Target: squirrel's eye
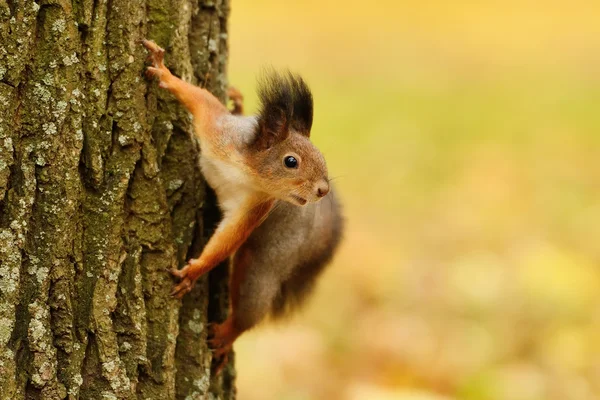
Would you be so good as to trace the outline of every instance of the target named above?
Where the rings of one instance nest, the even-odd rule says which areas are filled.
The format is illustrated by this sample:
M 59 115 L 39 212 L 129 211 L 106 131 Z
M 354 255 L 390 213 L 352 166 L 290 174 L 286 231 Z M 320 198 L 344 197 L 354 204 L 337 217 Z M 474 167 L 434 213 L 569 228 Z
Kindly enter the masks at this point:
M 292 156 L 288 156 L 284 158 L 284 163 L 287 168 L 297 168 L 298 164 L 298 162 L 296 158 Z

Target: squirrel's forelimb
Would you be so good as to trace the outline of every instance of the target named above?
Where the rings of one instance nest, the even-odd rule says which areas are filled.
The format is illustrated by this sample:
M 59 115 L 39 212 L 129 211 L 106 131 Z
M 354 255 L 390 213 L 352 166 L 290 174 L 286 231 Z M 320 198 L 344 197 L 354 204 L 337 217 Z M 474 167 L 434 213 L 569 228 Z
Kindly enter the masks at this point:
M 230 256 L 243 244 L 252 232 L 268 215 L 274 204 L 275 199 L 266 199 L 258 202 L 248 200 L 245 205 L 231 213 L 226 213 L 203 250 L 199 258 L 190 260 L 182 270 L 171 271 L 176 276 L 182 280 L 173 290 L 172 295 L 180 298 L 192 288 L 194 282 Z
M 229 112 L 211 93 L 204 89 L 191 84 L 173 75 L 170 71 L 164 64 L 164 50 L 153 41 L 144 39 L 142 43 L 149 51 L 149 59 L 153 66 L 147 67 L 147 74 L 152 77 L 156 77 L 159 81 L 159 86 L 170 91 L 188 110 L 193 115 L 197 121 L 210 121 L 211 119 L 205 118 L 207 113 L 218 114 L 225 114 Z

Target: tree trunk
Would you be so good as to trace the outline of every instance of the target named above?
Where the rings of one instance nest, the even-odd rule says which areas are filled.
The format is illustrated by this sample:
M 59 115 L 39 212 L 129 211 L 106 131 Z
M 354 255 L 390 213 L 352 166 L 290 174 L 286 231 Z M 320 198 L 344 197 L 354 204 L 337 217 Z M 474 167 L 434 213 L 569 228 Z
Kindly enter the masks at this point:
M 0 0 L 0 399 L 176 399 L 234 398 L 232 365 L 216 378 L 210 376 L 211 356 L 206 344 L 206 321 L 222 318 L 226 304 L 227 268 L 220 267 L 210 277 L 199 280 L 195 289 L 181 301 L 169 297 L 174 282 L 167 270 L 184 265 L 188 258 L 198 255 L 218 217 L 197 166 L 198 146 L 191 136 L 190 116 L 170 95 L 143 77 L 146 52 L 138 41 L 147 36 L 167 49 L 166 62 L 169 68 L 183 79 L 205 85 L 224 101 L 226 82 L 228 0 Z

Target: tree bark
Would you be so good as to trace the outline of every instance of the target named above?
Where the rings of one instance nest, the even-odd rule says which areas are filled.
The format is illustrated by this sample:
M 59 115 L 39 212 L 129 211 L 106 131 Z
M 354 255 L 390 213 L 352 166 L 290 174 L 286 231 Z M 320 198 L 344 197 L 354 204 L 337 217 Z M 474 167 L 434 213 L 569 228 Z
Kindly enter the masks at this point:
M 138 41 L 146 36 L 167 49 L 166 62 L 173 73 L 191 82 L 204 85 L 224 101 L 226 82 L 228 0 L 0 0 L 0 399 L 183 399 L 234 398 L 233 368 L 230 364 L 218 378 L 210 375 L 211 356 L 206 344 L 206 321 L 221 319 L 226 307 L 227 268 L 221 267 L 208 278 L 201 279 L 182 302 L 169 296 L 174 282 L 167 270 L 184 265 L 188 258 L 198 255 L 218 217 L 197 166 L 198 147 L 192 135 L 190 116 L 170 95 L 143 77 L 146 52 Z

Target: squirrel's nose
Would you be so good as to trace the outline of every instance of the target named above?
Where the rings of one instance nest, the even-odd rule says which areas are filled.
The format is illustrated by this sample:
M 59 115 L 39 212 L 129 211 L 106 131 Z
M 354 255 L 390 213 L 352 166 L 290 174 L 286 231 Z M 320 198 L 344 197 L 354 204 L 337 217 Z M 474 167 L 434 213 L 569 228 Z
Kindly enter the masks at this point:
M 327 181 L 323 181 L 319 183 L 317 187 L 317 196 L 319 197 L 323 197 L 328 194 L 330 189 Z

